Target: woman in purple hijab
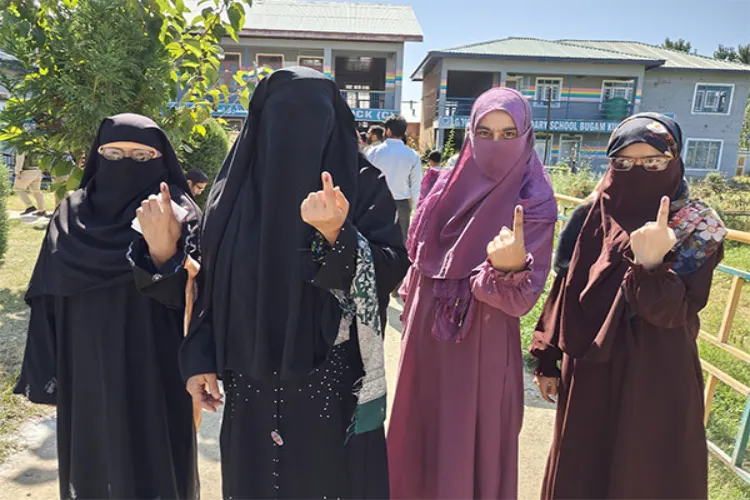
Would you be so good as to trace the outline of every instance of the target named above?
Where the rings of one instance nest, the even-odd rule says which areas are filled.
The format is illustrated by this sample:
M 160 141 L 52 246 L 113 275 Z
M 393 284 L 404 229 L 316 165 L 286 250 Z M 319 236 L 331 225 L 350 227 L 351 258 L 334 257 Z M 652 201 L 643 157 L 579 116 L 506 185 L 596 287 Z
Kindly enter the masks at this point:
M 518 439 L 523 414 L 523 382 L 519 318 L 528 313 L 540 296 L 549 271 L 557 210 L 553 191 L 535 150 L 530 105 L 518 91 L 499 87 L 486 92 L 475 102 L 465 143 L 455 168 L 443 172 L 418 206 L 409 236 L 408 249 L 413 265 L 401 290 L 404 300 L 402 358 L 388 438 L 392 498 L 516 498 Z

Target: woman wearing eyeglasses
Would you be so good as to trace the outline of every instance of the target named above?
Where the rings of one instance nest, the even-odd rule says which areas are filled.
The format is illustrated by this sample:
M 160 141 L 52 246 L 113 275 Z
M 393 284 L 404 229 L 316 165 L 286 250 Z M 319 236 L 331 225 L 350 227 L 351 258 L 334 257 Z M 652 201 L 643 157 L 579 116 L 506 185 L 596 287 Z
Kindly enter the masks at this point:
M 677 123 L 661 114 L 643 113 L 626 119 L 614 132 L 608 146 L 609 168 L 590 202 L 578 207 L 561 234 L 555 260 L 557 276 L 536 329 L 531 352 L 537 359 L 536 380 L 543 398 L 558 397 L 555 436 L 547 466 L 542 499 L 595 498 L 707 498 L 707 452 L 703 421 L 703 379 L 695 341 L 700 325 L 698 314 L 708 301 L 713 271 L 722 258 L 725 229 L 715 212 L 702 201 L 690 198 L 681 157 L 682 133 Z
M 197 492 L 195 440 L 190 396 L 185 392 L 178 367 L 178 350 L 183 338 L 182 325 L 186 276 L 182 266 L 188 252 L 195 247 L 194 232 L 200 216 L 169 140 L 153 121 L 140 115 L 123 114 L 104 119 L 88 157 L 80 188 L 63 201 L 52 217 L 25 299 L 31 308 L 27 344 L 20 378 L 14 391 L 36 403 L 57 405 L 57 440 L 60 498 L 196 498 Z M 177 222 L 170 207 L 170 197 L 189 211 L 184 223 Z M 139 208 L 143 238 L 130 226 Z
M 541 295 L 549 271 L 557 210 L 552 188 L 535 151 L 529 102 L 517 91 L 501 87 L 484 93 L 474 104 L 467 137 L 455 168 L 444 171 L 418 205 L 407 248 L 413 264 L 401 291 L 404 297 L 402 358 L 387 440 L 392 498 L 517 498 L 518 441 L 523 411 L 523 379 L 519 318 L 527 314 Z

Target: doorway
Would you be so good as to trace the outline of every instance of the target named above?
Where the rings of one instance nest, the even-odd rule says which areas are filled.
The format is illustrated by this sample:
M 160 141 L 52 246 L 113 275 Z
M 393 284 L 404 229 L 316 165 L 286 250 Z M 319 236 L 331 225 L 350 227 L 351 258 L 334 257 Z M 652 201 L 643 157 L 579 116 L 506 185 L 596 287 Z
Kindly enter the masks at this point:
M 572 170 L 579 165 L 580 155 L 583 137 L 580 135 L 567 135 L 563 134 L 560 138 L 559 156 L 558 163 L 566 163 Z

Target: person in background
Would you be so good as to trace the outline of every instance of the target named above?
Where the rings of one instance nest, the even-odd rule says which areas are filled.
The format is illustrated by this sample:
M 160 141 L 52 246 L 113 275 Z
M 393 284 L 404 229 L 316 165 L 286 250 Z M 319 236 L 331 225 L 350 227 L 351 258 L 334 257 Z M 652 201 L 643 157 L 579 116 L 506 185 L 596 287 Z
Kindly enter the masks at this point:
M 420 155 L 404 143 L 407 127 L 407 122 L 401 115 L 390 116 L 385 123 L 385 142 L 370 149 L 368 153 L 368 160 L 383 173 L 395 201 L 398 212 L 398 220 L 401 227 L 404 243 L 407 239 L 412 210 L 416 205 L 419 199 L 422 176 L 422 168 Z
M 367 135 L 367 141 L 369 148 L 373 148 L 379 146 L 383 142 L 385 133 L 385 129 L 381 126 L 376 125 L 369 128 Z
M 207 175 L 202 171 L 198 169 L 190 170 L 186 175 L 187 182 L 190 187 L 193 196 L 197 197 L 201 195 L 207 187 L 209 180 Z
M 27 343 L 20 376 L 14 390 L 34 403 L 57 405 L 57 443 L 60 498 L 155 499 L 193 499 L 198 497 L 197 460 L 192 404 L 179 375 L 178 352 L 183 338 L 183 316 L 186 276 L 182 263 L 195 244 L 200 214 L 193 200 L 173 148 L 163 131 L 150 119 L 136 114 L 121 114 L 104 119 L 86 161 L 80 188 L 65 198 L 51 219 L 25 298 L 30 307 Z M 182 225 L 174 217 L 169 200 L 173 199 L 190 212 Z M 137 214 L 144 234 L 142 238 L 130 225 Z M 154 220 L 166 221 L 166 226 L 155 229 Z
M 386 392 L 383 340 L 390 292 L 410 266 L 396 220 L 396 208 L 383 176 L 358 151 L 353 115 L 333 80 L 310 68 L 286 68 L 262 80 L 254 91 L 246 123 L 212 189 L 201 240 L 202 258 L 195 314 L 180 355 L 182 372 L 196 404 L 212 412 L 222 400 L 216 379 L 222 377 L 227 398 L 220 437 L 223 496 L 228 499 L 389 498 L 384 427 Z
M 359 148 L 361 152 L 365 152 L 369 147 L 367 140 L 367 133 L 365 132 L 358 132 L 357 130 L 357 132 L 359 139 Z
M 486 91 L 473 105 L 470 137 L 465 141 L 457 167 L 444 172 L 417 208 L 407 247 L 413 264 L 400 291 L 404 299 L 402 357 L 388 435 L 388 446 L 392 498 L 411 499 L 516 499 L 518 472 L 518 443 L 523 411 L 523 363 L 521 353 L 520 318 L 529 312 L 543 292 L 550 265 L 557 210 L 553 190 L 535 151 L 530 105 L 523 95 L 506 87 Z
M 443 168 L 441 164 L 442 162 L 442 154 L 438 151 L 434 151 L 429 154 L 428 159 L 428 163 L 429 167 L 433 169 L 442 170 Z
M 15 173 L 14 190 L 25 206 L 25 210 L 21 212 L 21 215 L 27 215 L 32 214 L 36 216 L 47 216 L 44 196 L 41 190 L 41 186 L 43 175 L 41 170 L 38 164 L 36 155 L 32 153 L 25 153 L 17 152 L 15 160 Z M 36 206 L 31 199 L 28 192 L 30 191 L 36 201 Z
M 703 380 L 696 342 L 700 327 L 699 312 L 707 305 L 714 270 L 723 257 L 723 238 L 727 232 L 717 214 L 704 202 L 691 198 L 684 175 L 682 131 L 676 121 L 657 113 L 641 113 L 624 120 L 613 133 L 608 146 L 609 168 L 592 197 L 576 208 L 560 236 L 555 260 L 556 278 L 534 333 L 530 354 L 537 358 L 536 382 L 544 399 L 558 398 L 554 438 L 543 483 L 542 499 L 625 499 L 646 498 L 707 499 L 707 447 L 704 427 Z

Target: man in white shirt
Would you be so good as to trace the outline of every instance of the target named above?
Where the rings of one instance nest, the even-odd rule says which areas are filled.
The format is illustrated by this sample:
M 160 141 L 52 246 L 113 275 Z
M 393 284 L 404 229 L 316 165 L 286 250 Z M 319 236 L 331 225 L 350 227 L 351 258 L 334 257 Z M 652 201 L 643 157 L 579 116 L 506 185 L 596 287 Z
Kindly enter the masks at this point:
M 43 179 L 43 175 L 37 163 L 36 158 L 33 154 L 28 154 L 17 152 L 15 162 L 15 171 L 14 190 L 26 207 L 20 215 L 27 215 L 32 214 L 36 216 L 47 216 L 44 197 L 41 191 L 41 184 Z M 33 195 L 36 202 L 36 207 L 29 196 L 29 192 Z
M 422 166 L 419 154 L 405 144 L 407 122 L 402 116 L 396 115 L 389 118 L 384 124 L 386 141 L 381 144 L 370 149 L 368 153 L 368 158 L 371 163 L 383 172 L 396 204 L 404 241 L 407 239 L 412 210 L 418 201 L 422 176 Z
M 367 133 L 367 145 L 368 143 L 367 151 L 368 153 L 377 146 L 381 145 L 384 139 L 385 129 L 380 126 L 377 125 L 370 127 Z

